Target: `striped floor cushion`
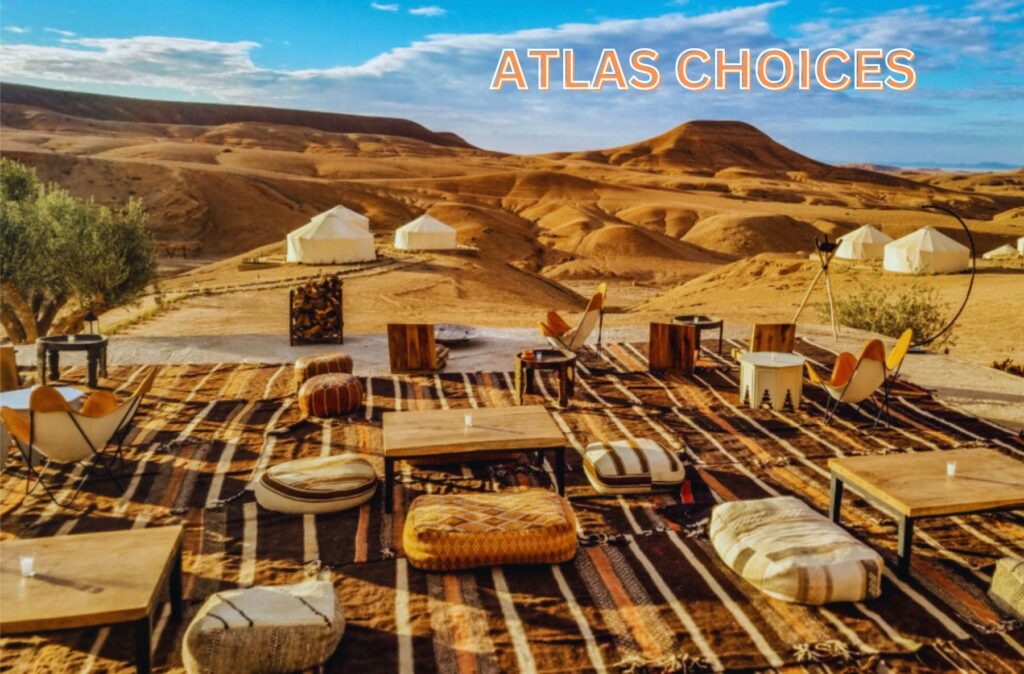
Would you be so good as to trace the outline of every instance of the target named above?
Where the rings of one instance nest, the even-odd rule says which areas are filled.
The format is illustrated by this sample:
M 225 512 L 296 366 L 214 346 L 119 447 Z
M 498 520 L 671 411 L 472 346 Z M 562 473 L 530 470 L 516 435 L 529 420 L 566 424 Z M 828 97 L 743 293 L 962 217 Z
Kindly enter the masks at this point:
M 320 417 L 336 417 L 348 415 L 360 408 L 363 402 L 364 390 L 360 379 L 354 375 L 342 373 L 333 373 L 315 376 L 305 381 L 299 389 L 298 398 L 300 410 L 305 416 Z
M 345 620 L 332 583 L 327 581 L 314 580 L 292 585 L 268 586 L 230 590 L 213 595 L 202 606 L 189 626 L 182 642 L 182 663 L 189 674 L 282 674 L 310 669 L 323 663 L 336 649 L 344 632 Z
M 1011 558 L 1003 558 L 997 561 L 995 573 L 992 578 L 989 595 L 1000 608 L 1020 620 L 1024 620 L 1024 560 Z
M 297 359 L 294 365 L 294 379 L 297 390 L 308 378 L 324 374 L 341 373 L 351 374 L 353 370 L 353 359 L 345 353 L 337 352 L 336 353 L 322 354 L 311 356 L 305 356 Z
M 583 466 L 588 479 L 596 491 L 603 494 L 647 493 L 653 490 L 672 489 L 679 486 L 685 478 L 685 467 L 676 455 L 651 439 L 613 441 L 609 443 L 595 443 L 588 445 L 584 451 Z
M 717 505 L 712 513 L 709 531 L 712 544 L 720 558 L 734 571 L 769 596 L 785 601 L 810 604 L 864 600 L 880 596 L 883 561 L 880 555 L 824 516 L 818 513 L 797 498 L 787 496 L 757 500 L 730 502 Z
M 273 511 L 295 514 L 317 514 L 339 511 L 358 506 L 369 500 L 377 489 L 377 476 L 373 467 L 366 459 L 354 454 L 344 454 L 335 456 L 307 458 L 285 462 L 270 468 L 261 475 L 255 486 L 255 496 L 260 506 Z
M 549 490 L 532 488 L 498 493 L 431 495 L 421 496 L 412 503 L 406 518 L 403 535 L 403 548 L 410 564 L 417 568 L 436 571 L 445 571 L 508 564 L 554 564 L 572 560 L 577 547 L 576 518 L 568 501 Z

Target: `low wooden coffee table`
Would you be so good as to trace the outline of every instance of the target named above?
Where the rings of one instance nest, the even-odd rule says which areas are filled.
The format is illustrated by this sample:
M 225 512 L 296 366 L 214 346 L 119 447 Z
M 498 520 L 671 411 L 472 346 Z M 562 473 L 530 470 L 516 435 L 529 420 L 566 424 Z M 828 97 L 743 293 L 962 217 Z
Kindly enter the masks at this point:
M 848 487 L 885 512 L 896 518 L 898 523 L 898 573 L 905 576 L 909 570 L 914 521 L 918 519 L 997 511 L 1024 507 L 1024 463 L 990 449 L 961 449 L 955 450 L 834 458 L 827 462 L 831 472 L 831 494 L 830 517 L 838 524 L 844 487 Z M 947 477 L 948 461 L 956 461 L 956 475 Z
M 183 529 L 180 525 L 155 528 L 4 541 L 0 547 L 0 594 L 3 598 L 3 609 L 0 615 L 0 634 L 29 633 L 127 623 L 134 623 L 136 631 L 136 664 L 138 672 L 151 672 L 151 643 L 152 621 L 160 591 L 169 583 L 172 615 L 176 620 L 182 616 L 182 571 L 181 548 Z M 24 555 L 35 555 L 35 576 L 21 576 L 20 557 Z
M 385 472 L 384 480 L 385 510 L 391 513 L 393 506 L 394 463 L 398 460 L 432 459 L 443 458 L 454 462 L 486 458 L 488 454 L 521 451 L 525 452 L 538 451 L 541 459 L 545 449 L 552 449 L 555 453 L 556 486 L 559 494 L 564 495 L 566 438 L 550 414 L 542 405 L 501 408 L 449 409 L 396 412 L 388 412 L 383 415 L 383 441 Z M 472 427 L 465 427 L 465 417 L 467 413 L 472 415 Z

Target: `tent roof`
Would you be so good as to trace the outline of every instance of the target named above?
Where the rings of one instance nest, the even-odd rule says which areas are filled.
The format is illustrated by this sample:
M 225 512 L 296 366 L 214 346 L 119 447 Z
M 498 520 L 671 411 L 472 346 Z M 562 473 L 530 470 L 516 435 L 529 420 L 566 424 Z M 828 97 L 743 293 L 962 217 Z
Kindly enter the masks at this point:
M 858 243 L 887 243 L 893 241 L 893 239 L 880 230 L 871 225 L 865 224 L 857 229 L 839 237 L 838 241 L 846 241 Z
M 310 223 L 316 222 L 329 217 L 339 217 L 353 224 L 358 224 L 364 226 L 369 224 L 369 218 L 340 204 L 339 204 L 311 218 Z
M 927 226 L 888 244 L 887 248 L 891 246 L 904 249 L 934 252 L 949 252 L 968 251 L 968 248 L 931 226 Z
M 1008 244 L 1005 244 L 983 254 L 985 258 L 1003 256 L 1012 256 L 1016 257 L 1018 254 L 1018 250 L 1014 247 Z
M 373 238 L 371 233 L 346 220 L 343 216 L 331 213 L 326 213 L 292 232 L 288 236 L 295 236 L 305 239 L 318 239 L 322 240 L 339 239 L 358 239 Z
M 404 232 L 432 232 L 447 233 L 456 231 L 453 227 L 429 215 L 424 214 L 399 228 L 397 231 Z

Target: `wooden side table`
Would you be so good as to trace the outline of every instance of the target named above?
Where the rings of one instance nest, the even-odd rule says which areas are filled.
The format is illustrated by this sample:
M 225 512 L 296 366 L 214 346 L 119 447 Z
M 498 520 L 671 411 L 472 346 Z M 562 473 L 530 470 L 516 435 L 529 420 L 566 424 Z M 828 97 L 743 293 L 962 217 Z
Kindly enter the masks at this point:
M 683 325 L 679 324 L 651 323 L 650 328 L 649 351 L 649 363 L 648 370 L 653 371 L 664 371 L 690 373 L 694 371 L 696 356 L 696 328 L 694 324 Z
M 673 323 L 680 325 L 693 325 L 696 329 L 696 350 L 700 350 L 703 331 L 718 330 L 718 354 L 721 355 L 723 348 L 723 342 L 724 320 L 718 317 L 703 315 L 680 315 L 673 318 Z
M 534 393 L 534 378 L 532 374 L 534 370 L 553 370 L 557 372 L 559 387 L 559 406 L 566 407 L 574 392 L 576 356 L 554 349 L 542 349 L 533 351 L 534 359 L 523 358 L 523 354 L 516 355 L 515 372 L 515 387 L 517 403 L 522 406 L 525 395 Z
M 107 338 L 101 335 L 91 334 L 82 334 L 78 335 L 65 335 L 42 337 L 36 341 L 37 357 L 37 372 L 39 383 L 46 384 L 47 378 L 47 359 L 49 367 L 49 379 L 58 380 L 60 375 L 59 371 L 60 351 L 85 351 L 87 356 L 88 387 L 95 389 L 98 385 L 97 371 L 101 372 L 103 376 L 107 377 Z

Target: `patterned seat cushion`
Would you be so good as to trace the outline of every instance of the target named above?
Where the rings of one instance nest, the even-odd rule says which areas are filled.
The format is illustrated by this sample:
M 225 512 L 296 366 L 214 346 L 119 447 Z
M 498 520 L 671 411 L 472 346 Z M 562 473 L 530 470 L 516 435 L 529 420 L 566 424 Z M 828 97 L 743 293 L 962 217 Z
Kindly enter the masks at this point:
M 647 493 L 653 490 L 674 488 L 681 484 L 685 477 L 685 467 L 676 455 L 651 439 L 613 441 L 609 443 L 594 443 L 587 446 L 584 452 L 583 465 L 585 473 L 595 490 L 603 494 Z
M 289 461 L 270 468 L 261 475 L 255 486 L 255 495 L 259 505 L 273 511 L 296 514 L 317 514 L 339 511 L 358 506 L 369 500 L 377 490 L 377 475 L 371 464 L 363 458 L 353 453 L 335 456 L 318 457 Z
M 308 379 L 323 374 L 342 373 L 349 374 L 353 373 L 353 360 L 349 355 L 340 352 L 301 357 L 294 364 L 294 375 L 295 385 L 297 389 Z
M 304 415 L 316 417 L 335 417 L 348 415 L 360 408 L 363 402 L 364 390 L 359 378 L 350 374 L 334 373 L 315 376 L 305 381 L 300 388 L 298 396 L 300 409 Z
M 877 553 L 837 525 L 796 498 L 787 496 L 766 499 L 723 503 L 713 509 L 709 531 L 712 545 L 722 560 L 734 571 L 769 596 L 786 601 L 809 604 L 864 600 L 880 596 L 883 560 Z
M 403 544 L 409 563 L 420 569 L 443 571 L 508 564 L 556 564 L 574 558 L 577 545 L 575 516 L 567 500 L 546 489 L 526 489 L 519 491 L 477 494 L 427 495 L 418 498 L 412 503 L 405 522 Z
M 1011 558 L 1001 558 L 997 563 L 995 572 L 992 578 L 989 595 L 1000 608 L 1019 619 L 1024 621 L 1024 560 Z
M 331 581 L 315 580 L 292 585 L 269 586 L 230 590 L 213 595 L 202 606 L 189 626 L 182 642 L 182 662 L 188 674 L 279 674 L 310 669 L 324 662 L 335 650 L 343 635 L 345 622 L 342 609 Z

